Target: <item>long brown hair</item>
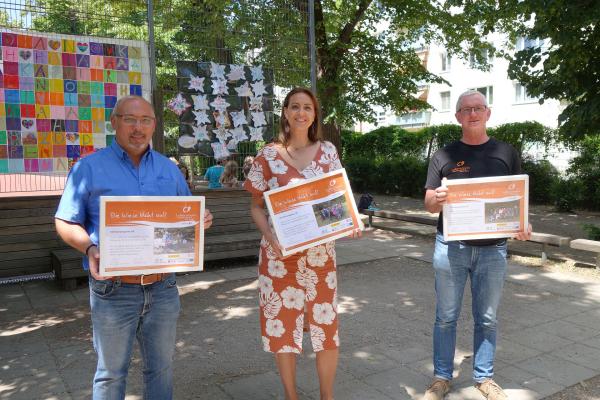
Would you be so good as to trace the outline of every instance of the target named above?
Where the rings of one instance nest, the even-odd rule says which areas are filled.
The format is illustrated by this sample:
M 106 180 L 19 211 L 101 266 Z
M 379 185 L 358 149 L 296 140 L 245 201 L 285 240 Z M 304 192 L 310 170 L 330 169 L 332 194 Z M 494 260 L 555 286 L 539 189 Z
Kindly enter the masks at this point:
M 294 87 L 287 95 L 284 100 L 281 113 L 279 134 L 275 141 L 277 143 L 281 143 L 287 150 L 287 147 L 291 134 L 288 121 L 285 116 L 284 111 L 289 105 L 290 100 L 292 96 L 298 93 L 303 93 L 310 97 L 312 101 L 315 114 L 315 118 L 308 131 L 308 140 L 313 143 L 321 139 L 321 124 L 320 105 L 315 95 L 310 89 L 302 87 Z

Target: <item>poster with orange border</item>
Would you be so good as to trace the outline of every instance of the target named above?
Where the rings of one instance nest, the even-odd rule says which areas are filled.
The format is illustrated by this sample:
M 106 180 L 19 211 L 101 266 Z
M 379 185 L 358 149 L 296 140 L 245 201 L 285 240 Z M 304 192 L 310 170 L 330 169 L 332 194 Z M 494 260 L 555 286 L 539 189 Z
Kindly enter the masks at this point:
M 286 256 L 326 242 L 350 235 L 355 230 L 364 228 L 359 215 L 345 170 L 339 169 L 326 174 L 265 192 L 264 197 L 277 238 L 282 248 L 282 254 Z
M 482 239 L 511 237 L 518 232 L 526 230 L 528 223 L 528 210 L 529 180 L 528 175 L 512 175 L 482 178 L 444 180 L 448 190 L 447 200 L 443 207 L 443 225 L 445 241 Z
M 106 276 L 116 276 L 195 271 L 203 271 L 204 233 L 204 218 L 205 200 L 204 196 L 100 196 L 100 274 Z

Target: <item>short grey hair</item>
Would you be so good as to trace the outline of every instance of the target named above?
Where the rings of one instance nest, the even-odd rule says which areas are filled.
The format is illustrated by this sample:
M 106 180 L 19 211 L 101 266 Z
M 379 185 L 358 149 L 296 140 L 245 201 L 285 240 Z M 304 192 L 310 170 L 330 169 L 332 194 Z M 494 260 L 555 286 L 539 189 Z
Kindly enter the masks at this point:
M 486 97 L 480 92 L 476 90 L 468 90 L 464 92 L 458 97 L 458 99 L 456 105 L 456 112 L 460 111 L 461 105 L 463 98 L 474 95 L 480 95 L 482 98 L 486 107 L 488 106 Z
M 116 117 L 118 113 L 118 111 L 123 104 L 129 101 L 136 100 L 142 101 L 147 103 L 152 107 L 154 106 L 147 100 L 143 97 L 138 95 L 126 95 L 128 96 L 121 97 L 116 103 L 111 113 L 110 118 Z

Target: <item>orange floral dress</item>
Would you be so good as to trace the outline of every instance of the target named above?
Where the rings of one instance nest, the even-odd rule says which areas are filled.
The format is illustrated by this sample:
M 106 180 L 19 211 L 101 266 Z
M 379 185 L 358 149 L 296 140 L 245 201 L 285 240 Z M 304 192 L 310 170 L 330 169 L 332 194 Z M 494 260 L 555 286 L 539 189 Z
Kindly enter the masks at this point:
M 264 351 L 276 353 L 301 353 L 302 345 L 305 309 L 309 320 L 311 342 L 315 352 L 339 348 L 337 305 L 337 286 L 336 259 L 334 242 L 316 246 L 282 259 L 277 258 L 271 246 L 263 237 L 259 257 L 259 287 L 260 319 Z M 310 178 L 342 168 L 335 146 L 329 142 L 323 141 L 310 165 L 301 171 L 287 163 L 279 154 L 274 144 L 269 144 L 258 152 L 244 185 L 245 189 L 255 195 L 261 195 L 265 191 Z

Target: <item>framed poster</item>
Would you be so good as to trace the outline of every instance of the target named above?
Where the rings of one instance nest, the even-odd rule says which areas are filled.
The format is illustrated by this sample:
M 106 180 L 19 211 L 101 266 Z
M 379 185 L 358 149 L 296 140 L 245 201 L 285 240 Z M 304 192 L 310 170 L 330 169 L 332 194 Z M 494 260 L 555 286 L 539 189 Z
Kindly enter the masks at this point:
M 528 175 L 514 175 L 480 178 L 446 180 L 445 184 L 449 190 L 447 200 L 443 207 L 443 217 L 444 241 L 513 237 L 516 233 L 526 230 L 528 226 Z
M 154 197 L 140 196 L 100 196 L 100 274 L 106 276 L 115 276 L 194 271 L 201 271 L 203 267 L 205 197 L 201 196 L 158 196 Z
M 278 240 L 282 248 L 282 254 L 286 256 L 305 249 L 349 235 L 352 231 L 363 228 L 345 170 L 340 169 L 326 174 L 265 192 L 264 197 Z

